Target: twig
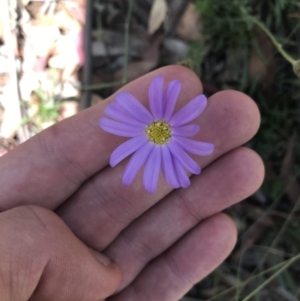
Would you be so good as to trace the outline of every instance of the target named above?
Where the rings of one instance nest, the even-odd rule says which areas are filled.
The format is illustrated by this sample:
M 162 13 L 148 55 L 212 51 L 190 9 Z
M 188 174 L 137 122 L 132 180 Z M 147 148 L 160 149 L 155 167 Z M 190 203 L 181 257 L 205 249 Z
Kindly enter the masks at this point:
M 99 90 L 103 89 L 108 88 L 119 86 L 123 84 L 123 81 L 117 81 L 119 82 L 106 83 L 91 85 L 90 85 L 86 87 L 82 87 L 82 90 L 88 91 L 93 90 Z
M 83 77 L 83 85 L 88 87 L 91 83 L 91 71 L 92 73 L 91 66 L 92 55 L 91 46 L 91 37 L 92 23 L 91 19 L 92 9 L 92 0 L 86 0 L 86 14 L 84 32 L 84 56 L 85 62 L 84 60 Z M 83 95 L 83 108 L 87 108 L 91 106 L 91 90 L 87 89 L 85 89 Z
M 249 300 L 265 287 L 267 285 L 272 281 L 279 275 L 284 271 L 291 265 L 300 258 L 300 254 L 298 254 L 298 255 L 291 259 L 281 268 L 275 273 L 269 279 L 264 282 L 253 291 L 245 298 L 241 301 L 247 301 Z
M 293 208 L 288 217 L 284 223 L 276 237 L 273 241 L 270 247 L 271 248 L 275 248 L 280 238 L 287 228 L 291 221 L 292 217 L 296 211 L 297 210 L 299 209 L 300 200 L 300 196 Z M 266 258 L 269 253 L 269 250 L 264 256 L 263 258 L 255 269 L 256 270 L 263 264 Z
M 121 81 L 117 82 L 110 83 L 106 83 L 91 85 L 84 83 L 82 90 L 87 91 L 104 89 L 105 88 L 113 87 L 126 84 L 128 79 L 128 69 L 129 39 L 129 35 L 130 23 L 134 1 L 135 0 L 130 0 L 127 12 L 127 14 L 124 26 L 124 64 L 123 75 Z M 91 0 L 86 0 L 89 1 Z
M 275 239 L 273 241 L 270 247 L 272 250 L 276 246 L 281 236 L 285 231 L 287 227 L 291 221 L 292 217 L 297 209 L 299 208 L 300 198 L 300 197 L 299 197 L 297 202 L 293 208 L 285 222 L 281 228 Z M 252 275 L 260 268 L 265 261 L 270 251 L 268 250 L 264 255 L 263 257 L 252 273 Z M 238 300 L 238 296 L 239 296 L 242 288 L 237 285 L 237 289 L 236 300 Z
M 283 48 L 281 44 L 278 42 L 274 36 L 264 24 L 255 18 L 251 16 L 250 15 L 250 19 L 265 32 L 265 34 L 269 37 L 273 44 L 285 59 L 293 65 L 296 63 L 296 60 L 289 55 Z
M 130 22 L 134 0 L 130 0 L 124 27 L 125 31 L 124 36 L 124 67 L 123 74 L 122 83 L 125 84 L 127 83 L 128 67 L 128 58 L 129 40 L 129 30 Z
M 298 76 L 296 77 L 300 77 L 300 60 L 297 60 L 295 59 L 283 49 L 282 44 L 279 43 L 274 36 L 266 26 L 256 18 L 252 16 L 248 15 L 249 19 L 261 29 L 269 38 L 278 51 L 285 59 L 287 61 L 293 66 L 294 73 Z
M 260 273 L 252 276 L 246 280 L 236 285 L 231 287 L 212 297 L 207 300 L 207 301 L 211 301 L 215 300 L 220 297 L 222 297 L 232 292 L 240 287 L 240 288 L 245 286 L 259 277 L 260 277 L 269 273 L 290 263 L 291 260 L 294 260 L 295 257 L 280 263 L 268 269 L 267 269 Z M 300 254 L 298 255 L 295 256 L 299 256 Z

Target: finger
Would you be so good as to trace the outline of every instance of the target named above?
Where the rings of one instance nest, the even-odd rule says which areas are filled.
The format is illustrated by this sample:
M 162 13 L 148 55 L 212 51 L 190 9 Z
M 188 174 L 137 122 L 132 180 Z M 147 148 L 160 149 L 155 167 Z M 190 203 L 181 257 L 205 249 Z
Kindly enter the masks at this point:
M 120 271 L 117 265 L 112 263 L 106 256 L 91 250 L 76 238 L 59 217 L 49 210 L 34 206 L 22 206 L 0 214 L 0 271 L 1 279 L 0 283 L 1 301 L 15 300 L 22 301 L 30 300 L 57 301 L 77 300 L 98 301 L 103 300 L 114 292 L 118 285 L 121 277 Z
M 245 148 L 239 148 L 227 154 L 206 168 L 203 172 L 202 177 L 193 177 L 191 188 L 180 191 L 175 191 L 169 195 L 126 228 L 104 252 L 108 256 L 118 262 L 123 272 L 122 280 L 118 290 L 124 289 L 140 272 L 148 262 L 162 253 L 178 240 L 182 236 L 193 228 L 202 220 L 219 212 L 244 199 L 256 191 L 263 181 L 264 169 L 262 161 L 257 154 L 250 150 Z
M 170 192 L 170 188 L 161 175 L 159 179 L 158 189 L 154 195 L 148 194 L 143 187 L 143 179 L 142 172 L 139 173 L 137 178 L 130 187 L 125 187 L 122 183 L 122 174 L 128 161 L 121 163 L 113 169 L 108 168 L 96 175 L 89 181 L 66 203 L 58 210 L 58 214 L 63 218 L 76 235 L 86 243 L 96 249 L 101 250 L 108 246 L 125 227 L 154 204 Z M 206 157 L 194 156 L 194 158 L 203 168 L 227 152 L 241 145 L 247 141 L 256 133 L 259 123 L 259 113 L 255 104 L 249 97 L 241 93 L 232 91 L 224 91 L 213 96 L 209 99 L 207 109 L 197 120 L 201 127 L 202 131 L 196 136 L 195 140 L 206 141 L 213 143 L 216 149 L 212 155 Z M 99 235 L 98 229 L 102 229 L 104 232 Z M 200 178 L 204 176 L 200 174 Z
M 98 124 L 99 118 L 104 116 L 104 111 L 108 104 L 114 100 L 114 94 L 105 101 L 57 124 L 45 130 L 6 155 L 0 158 L 1 173 L 0 178 L 0 194 L 7 197 L 0 199 L 0 212 L 18 205 L 35 204 L 49 208 L 54 209 L 78 189 L 81 184 L 108 164 L 110 155 L 115 148 L 126 139 L 109 134 L 100 129 Z M 171 66 L 159 69 L 140 78 L 122 88 L 117 92 L 125 91 L 132 94 L 148 108 L 148 89 L 152 79 L 158 75 L 164 76 L 165 84 L 176 78 L 182 83 L 183 87 L 177 106 L 181 107 L 185 103 L 202 92 L 201 84 L 197 76 L 191 71 L 186 68 L 178 66 Z
M 133 283 L 118 294 L 109 298 L 108 301 L 150 301 L 155 300 L 174 301 L 179 299 L 192 288 L 192 286 L 212 272 L 216 267 L 222 263 L 232 250 L 236 242 L 236 230 L 235 226 L 230 218 L 223 214 L 217 214 L 201 223 L 163 254 L 148 265 Z

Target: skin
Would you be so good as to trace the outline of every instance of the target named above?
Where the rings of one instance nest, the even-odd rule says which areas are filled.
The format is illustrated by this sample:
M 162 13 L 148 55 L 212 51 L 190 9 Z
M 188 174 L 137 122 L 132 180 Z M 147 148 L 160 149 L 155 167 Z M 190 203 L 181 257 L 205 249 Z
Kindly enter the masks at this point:
M 252 151 L 241 146 L 255 135 L 260 123 L 259 112 L 254 102 L 247 96 L 237 91 L 223 91 L 210 98 L 206 110 L 194 121 L 202 127 L 194 139 L 213 143 L 216 149 L 212 155 L 205 157 L 193 156 L 203 169 L 201 175 L 193 176 L 190 188 L 171 191 L 161 175 L 156 194 L 148 194 L 143 188 L 141 171 L 130 188 L 121 183 L 122 174 L 128 159 L 112 169 L 108 165 L 111 152 L 126 139 L 112 135 L 101 130 L 98 125 L 99 118 L 103 116 L 105 107 L 114 100 L 114 95 L 101 103 L 53 126 L 34 137 L 0 159 L 0 284 L 1 300 L 86 301 L 145 301 L 157 300 L 176 301 L 196 283 L 213 271 L 230 253 L 235 245 L 237 233 L 233 221 L 226 215 L 220 212 L 247 197 L 257 190 L 263 181 L 264 169 L 261 159 Z M 163 75 L 166 84 L 175 78 L 181 81 L 183 86 L 175 111 L 180 108 L 195 96 L 202 93 L 202 86 L 196 75 L 186 68 L 178 66 L 169 66 L 145 75 L 120 90 L 130 92 L 148 108 L 148 88 L 151 81 L 156 75 Z

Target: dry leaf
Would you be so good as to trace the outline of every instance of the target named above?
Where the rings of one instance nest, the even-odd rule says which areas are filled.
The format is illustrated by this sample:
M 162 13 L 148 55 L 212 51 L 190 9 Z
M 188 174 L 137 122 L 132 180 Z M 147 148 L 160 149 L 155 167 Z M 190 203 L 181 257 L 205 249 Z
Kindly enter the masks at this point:
M 50 127 L 51 126 L 56 122 L 53 121 L 46 121 L 42 123 L 41 126 L 41 127 L 43 130 Z
M 257 44 L 266 61 L 260 55 L 255 47 L 252 47 L 250 56 L 249 69 L 249 74 L 251 79 L 259 79 L 259 81 L 263 86 L 265 90 L 269 90 L 272 86 L 276 72 L 276 61 L 274 58 L 274 47 L 271 41 L 265 37 L 265 34 L 260 31 L 255 31 L 255 35 L 257 42 Z
M 23 6 L 27 6 L 31 0 L 22 0 L 22 2 Z
M 59 29 L 55 26 L 51 20 L 46 18 L 41 18 L 40 20 L 23 25 L 23 30 L 25 34 L 26 40 L 24 47 L 24 61 L 26 56 L 30 57 L 30 56 L 34 55 L 36 57 L 47 57 L 52 50 L 54 43 L 60 35 Z M 49 22 L 47 25 L 47 20 Z
M 17 74 L 15 57 L 16 49 L 16 35 L 12 34 L 13 29 L 10 21 L 10 17 L 8 3 L 7 1 L 1 2 L 0 16 L 2 20 L 3 30 L 3 38 L 5 42 L 5 47 L 1 47 L 2 54 L 2 58 L 5 58 L 6 62 L 4 68 L 1 73 L 4 73 L 4 77 L 1 78 L 2 84 L 5 83 L 5 87 L 1 87 L 1 103 L 5 111 L 2 117 L 1 131 L 0 133 L 4 138 L 8 138 L 13 137 L 20 126 L 21 122 L 21 114 L 18 90 L 18 81 Z
M 195 4 L 191 3 L 189 3 L 186 9 L 186 10 L 182 16 L 177 28 L 177 32 L 180 37 L 186 40 L 200 40 L 202 37 L 201 31 L 202 27 L 202 20 L 200 14 L 196 11 Z
M 0 157 L 7 153 L 9 151 L 15 148 L 16 146 L 16 142 L 15 140 L 10 138 L 6 138 L 0 137 Z
M 68 31 L 69 30 L 75 31 L 79 32 L 82 28 L 82 26 L 79 21 L 74 18 L 69 11 L 65 6 L 64 9 L 56 13 L 54 17 L 54 25 L 60 29 Z
M 3 39 L 3 22 L 0 16 L 0 41 L 4 40 Z
M 296 179 L 294 179 L 293 164 L 294 166 L 294 156 L 295 144 L 297 140 L 297 135 L 294 133 L 289 139 L 287 146 L 287 150 L 284 158 L 282 162 L 281 171 L 281 177 L 283 180 L 285 187 L 286 192 L 288 195 L 291 201 L 295 204 L 297 203 L 300 195 L 300 186 Z
M 60 111 L 60 115 L 59 120 L 62 120 L 72 116 L 78 113 L 78 102 L 76 101 L 64 101 L 62 104 Z
M 150 16 L 148 22 L 148 32 L 149 34 L 153 34 L 162 24 L 164 22 L 167 12 L 167 8 L 168 10 L 167 4 L 165 0 L 153 0 L 152 8 L 151 9 Z

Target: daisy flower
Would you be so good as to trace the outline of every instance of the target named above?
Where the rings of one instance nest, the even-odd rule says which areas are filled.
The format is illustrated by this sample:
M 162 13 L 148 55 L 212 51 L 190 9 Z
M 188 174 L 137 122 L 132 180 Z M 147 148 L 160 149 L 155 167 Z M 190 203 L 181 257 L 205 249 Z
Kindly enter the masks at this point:
M 150 112 L 133 96 L 129 93 L 123 92 L 116 95 L 115 101 L 106 107 L 105 112 L 111 119 L 104 117 L 99 120 L 100 127 L 105 131 L 115 135 L 131 138 L 116 148 L 111 155 L 109 164 L 113 167 L 132 154 L 132 156 L 125 169 L 123 176 L 123 182 L 127 187 L 131 184 L 141 168 L 145 165 L 143 177 L 144 188 L 150 193 L 154 193 L 157 187 L 160 170 L 162 171 L 166 181 L 172 188 L 187 187 L 191 184 L 187 172 L 194 174 L 200 174 L 201 170 L 199 166 L 186 152 L 202 156 L 210 155 L 214 149 L 214 144 L 197 141 L 188 138 L 197 134 L 200 129 L 199 125 L 195 124 L 186 125 L 199 116 L 204 110 L 207 104 L 207 99 L 203 94 L 196 97 L 174 114 L 174 110 L 181 88 L 181 83 L 177 80 L 170 82 L 164 92 L 163 87 L 163 78 L 159 75 L 151 82 L 148 96 L 149 100 Z

